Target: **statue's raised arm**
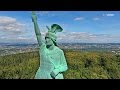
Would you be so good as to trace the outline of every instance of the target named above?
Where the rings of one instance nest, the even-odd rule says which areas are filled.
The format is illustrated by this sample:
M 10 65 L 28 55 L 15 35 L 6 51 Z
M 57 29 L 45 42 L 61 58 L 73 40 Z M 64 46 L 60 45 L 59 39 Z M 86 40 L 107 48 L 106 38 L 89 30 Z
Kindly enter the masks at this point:
M 42 38 L 40 30 L 38 26 L 37 19 L 37 17 L 34 11 L 32 11 L 32 21 L 34 24 L 34 28 L 37 39 L 39 46 L 43 45 L 42 44 Z

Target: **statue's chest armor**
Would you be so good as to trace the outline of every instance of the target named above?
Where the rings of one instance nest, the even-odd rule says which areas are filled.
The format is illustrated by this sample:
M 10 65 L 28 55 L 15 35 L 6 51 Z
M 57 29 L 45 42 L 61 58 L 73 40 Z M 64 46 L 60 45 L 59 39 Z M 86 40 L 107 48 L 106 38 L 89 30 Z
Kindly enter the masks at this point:
M 55 66 L 59 64 L 60 62 L 60 54 L 56 52 L 57 53 L 53 53 L 48 55 L 50 59 L 50 60 Z

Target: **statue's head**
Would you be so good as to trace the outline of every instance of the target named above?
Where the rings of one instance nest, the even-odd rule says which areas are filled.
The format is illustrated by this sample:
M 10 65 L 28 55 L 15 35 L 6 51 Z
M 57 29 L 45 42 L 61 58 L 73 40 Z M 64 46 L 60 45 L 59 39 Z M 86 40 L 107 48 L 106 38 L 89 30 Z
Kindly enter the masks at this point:
M 45 37 L 46 43 L 46 45 L 53 45 L 53 43 L 56 47 L 57 46 L 56 39 L 57 39 L 56 34 L 56 32 L 61 32 L 63 29 L 57 24 L 53 24 L 50 29 L 47 25 L 48 31 L 49 32 L 47 32 Z
M 53 45 L 57 46 L 56 42 L 51 39 L 52 38 L 46 37 L 45 36 L 46 45 L 49 46 Z

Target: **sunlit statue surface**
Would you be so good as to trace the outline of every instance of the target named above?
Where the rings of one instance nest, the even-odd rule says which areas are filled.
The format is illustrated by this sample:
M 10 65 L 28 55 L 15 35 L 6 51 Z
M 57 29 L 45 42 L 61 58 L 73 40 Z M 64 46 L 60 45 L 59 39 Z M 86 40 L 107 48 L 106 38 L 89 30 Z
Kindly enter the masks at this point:
M 50 27 L 46 26 L 48 30 L 48 32 L 47 32 L 45 37 L 45 41 L 42 40 L 41 32 L 40 32 L 37 21 L 37 18 L 34 11 L 32 13 L 32 20 L 34 24 L 34 28 L 37 39 L 39 46 L 40 61 L 40 65 L 36 73 L 35 78 L 36 79 L 64 79 L 63 75 L 63 71 L 64 73 L 68 68 L 67 63 L 65 58 L 64 53 L 58 46 L 57 48 L 56 37 L 57 39 L 56 34 L 57 32 L 61 32 L 64 30 L 57 24 L 50 25 L 52 26 Z

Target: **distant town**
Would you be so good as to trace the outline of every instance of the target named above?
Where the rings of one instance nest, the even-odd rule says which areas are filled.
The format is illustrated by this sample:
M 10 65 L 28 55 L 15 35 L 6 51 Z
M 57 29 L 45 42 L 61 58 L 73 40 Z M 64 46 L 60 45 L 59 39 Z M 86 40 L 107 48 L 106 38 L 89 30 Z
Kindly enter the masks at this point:
M 120 54 L 120 43 L 59 43 L 58 45 L 61 49 L 66 50 L 72 50 L 87 51 L 97 51 L 106 52 L 110 52 L 116 54 Z M 14 44 L 4 43 L 0 43 L 0 56 L 8 55 L 13 54 L 22 53 L 27 52 L 38 51 L 38 44 Z

